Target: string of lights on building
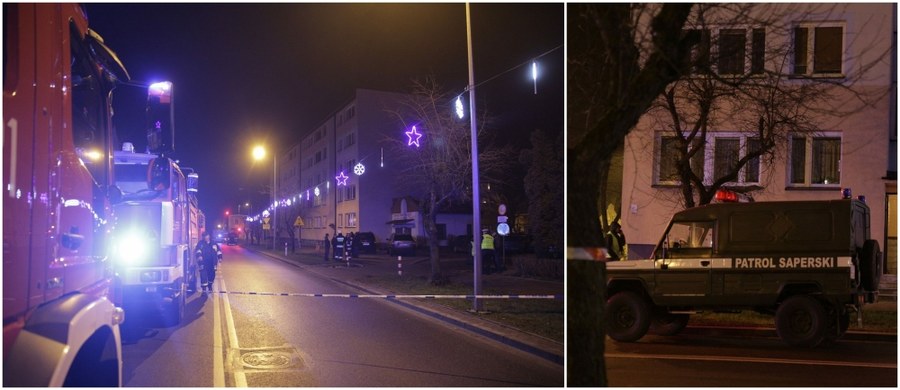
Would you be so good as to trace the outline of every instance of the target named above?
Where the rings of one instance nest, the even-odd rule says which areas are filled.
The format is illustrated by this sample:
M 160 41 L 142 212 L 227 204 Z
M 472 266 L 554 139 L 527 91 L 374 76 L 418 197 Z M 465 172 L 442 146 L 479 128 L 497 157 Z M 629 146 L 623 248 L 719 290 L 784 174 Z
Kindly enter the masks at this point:
M 330 180 L 283 198 L 273 203 L 260 213 L 246 218 L 247 222 L 257 222 L 264 218 L 268 218 L 278 207 L 290 207 L 300 204 L 304 199 L 308 201 L 320 196 L 323 192 L 321 188 L 324 185 L 326 189 L 330 189 Z M 530 63 L 531 77 L 534 84 L 534 93 L 537 94 L 538 62 L 537 60 L 561 48 L 562 44 L 527 61 L 520 63 L 489 78 L 482 82 L 475 85 L 475 87 L 483 85 L 502 75 L 522 67 Z M 403 133 L 407 138 L 407 146 L 417 148 L 421 146 L 424 133 L 415 125 Z M 462 92 L 457 98 L 453 106 L 456 115 L 461 119 L 466 115 L 462 100 Z M 335 177 L 336 187 L 347 186 L 352 177 L 347 175 L 344 171 L 340 171 Z M 353 167 L 353 175 L 362 176 L 366 170 L 365 165 L 360 162 Z M 464 92 L 471 87 L 467 86 Z

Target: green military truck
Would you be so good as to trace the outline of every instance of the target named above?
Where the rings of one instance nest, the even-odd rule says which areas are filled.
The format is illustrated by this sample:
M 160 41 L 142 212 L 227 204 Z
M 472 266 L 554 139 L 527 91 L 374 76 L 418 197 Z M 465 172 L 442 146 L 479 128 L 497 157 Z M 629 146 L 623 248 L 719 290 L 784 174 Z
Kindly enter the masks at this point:
M 791 201 L 744 203 L 716 203 L 684 210 L 675 214 L 649 260 L 607 262 L 607 334 L 616 341 L 634 342 L 649 332 L 661 335 L 674 335 L 684 329 L 692 312 L 734 312 L 749 310 L 775 315 L 775 328 L 780 338 L 790 345 L 811 347 L 840 338 L 848 329 L 851 313 L 858 313 L 862 305 L 875 302 L 882 269 L 881 254 L 878 242 L 870 238 L 870 211 L 864 201 L 848 198 L 828 201 Z

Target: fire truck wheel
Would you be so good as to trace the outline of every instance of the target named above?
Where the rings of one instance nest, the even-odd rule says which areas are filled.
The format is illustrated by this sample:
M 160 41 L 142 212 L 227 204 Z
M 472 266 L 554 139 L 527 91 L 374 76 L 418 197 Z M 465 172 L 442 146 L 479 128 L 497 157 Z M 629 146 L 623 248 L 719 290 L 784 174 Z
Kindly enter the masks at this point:
M 650 326 L 649 332 L 653 334 L 664 336 L 673 336 L 679 333 L 687 326 L 690 316 L 689 314 L 677 314 L 669 313 L 663 310 L 659 310 L 654 316 Z
M 775 322 L 777 334 L 786 343 L 793 346 L 814 347 L 819 345 L 825 338 L 829 325 L 829 319 L 822 304 L 813 297 L 805 295 L 796 295 L 786 300 L 777 308 Z
M 865 291 L 877 291 L 883 271 L 880 257 L 880 250 L 878 242 L 874 240 L 866 240 L 862 249 L 859 253 L 860 274 L 862 286 Z
M 649 328 L 652 316 L 648 302 L 642 296 L 630 291 L 624 291 L 615 294 L 607 300 L 607 327 L 608 335 L 614 340 L 622 342 L 631 342 L 636 341 L 645 335 Z
M 177 326 L 183 319 L 186 296 L 186 286 L 182 283 L 181 289 L 181 293 L 178 298 L 174 299 L 163 314 L 165 326 Z

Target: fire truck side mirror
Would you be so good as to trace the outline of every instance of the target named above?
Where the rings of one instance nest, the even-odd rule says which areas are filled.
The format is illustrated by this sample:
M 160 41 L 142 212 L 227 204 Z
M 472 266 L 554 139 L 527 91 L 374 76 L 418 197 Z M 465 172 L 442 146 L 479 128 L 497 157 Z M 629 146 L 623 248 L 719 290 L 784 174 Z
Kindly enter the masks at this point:
M 147 135 L 148 147 L 151 153 L 158 154 L 166 154 L 174 151 L 174 101 L 173 86 L 171 82 L 162 82 L 152 84 L 148 89 L 147 114 Z
M 170 169 L 171 163 L 169 159 L 165 157 L 151 159 L 148 169 L 148 188 L 155 191 L 160 191 L 169 189 L 171 185 L 171 180 Z

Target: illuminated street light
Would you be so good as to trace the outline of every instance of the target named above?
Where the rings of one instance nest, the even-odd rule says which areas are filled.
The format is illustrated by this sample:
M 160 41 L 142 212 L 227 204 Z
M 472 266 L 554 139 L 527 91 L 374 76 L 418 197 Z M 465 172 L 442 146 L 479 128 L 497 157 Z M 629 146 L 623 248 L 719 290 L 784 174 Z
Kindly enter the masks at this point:
M 273 181 L 272 192 L 273 204 L 272 233 L 272 249 L 275 250 L 277 234 L 277 185 L 277 160 L 276 155 L 274 152 L 272 156 L 273 170 Z M 255 160 L 259 161 L 265 158 L 266 154 L 266 150 L 263 146 L 257 145 L 252 150 L 252 155 Z

